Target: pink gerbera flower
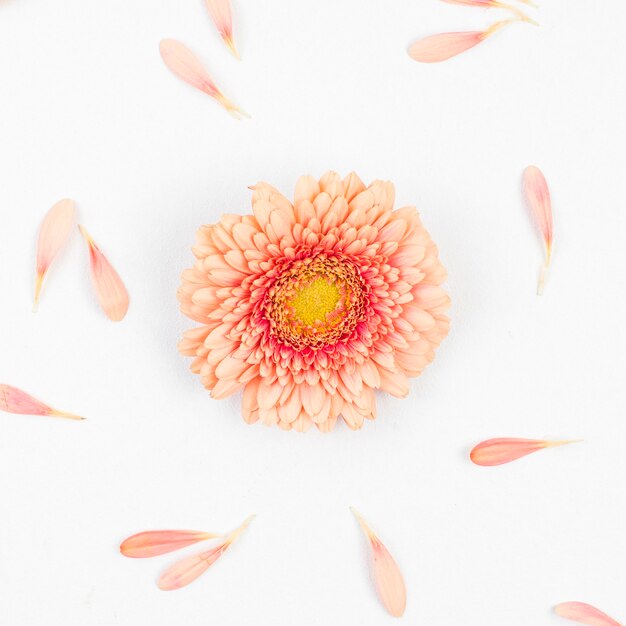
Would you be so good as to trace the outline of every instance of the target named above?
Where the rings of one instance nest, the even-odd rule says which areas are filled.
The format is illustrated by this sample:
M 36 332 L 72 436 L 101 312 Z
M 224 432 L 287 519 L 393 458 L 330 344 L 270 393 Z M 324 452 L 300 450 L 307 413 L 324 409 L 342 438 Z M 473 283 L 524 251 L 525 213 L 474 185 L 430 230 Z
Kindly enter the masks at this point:
M 293 204 L 266 182 L 253 186 L 252 215 L 224 215 L 218 224 L 200 227 L 193 250 L 196 260 L 193 268 L 184 271 L 178 295 L 183 313 L 202 325 L 186 332 L 179 350 L 194 359 L 191 367 L 214 398 L 223 398 L 243 388 L 243 417 L 247 423 L 258 422 L 304 432 L 313 424 L 324 433 L 331 430 L 340 416 L 354 430 L 376 416 L 376 388 L 401 398 L 409 393 L 408 377 L 418 376 L 434 356 L 434 350 L 447 334 L 449 297 L 440 286 L 447 276 L 435 246 L 413 206 L 393 211 L 394 187 L 390 182 L 376 181 L 366 187 L 354 172 L 342 181 L 336 173 L 328 172 L 318 181 L 309 175 L 298 179 Z

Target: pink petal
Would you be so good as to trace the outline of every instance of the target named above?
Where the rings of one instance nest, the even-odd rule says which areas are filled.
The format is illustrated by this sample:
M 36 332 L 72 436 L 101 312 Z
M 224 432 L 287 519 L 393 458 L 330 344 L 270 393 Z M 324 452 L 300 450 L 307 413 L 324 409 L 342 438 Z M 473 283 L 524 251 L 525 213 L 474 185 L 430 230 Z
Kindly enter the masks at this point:
M 74 220 L 75 210 L 75 202 L 70 199 L 63 199 L 54 205 L 45 216 L 40 228 L 37 249 L 36 271 L 37 271 L 33 309 L 36 310 L 38 305 L 43 281 L 48 270 L 56 257 L 66 242 Z
M 554 447 L 577 442 L 572 440 L 562 441 L 551 441 L 516 438 L 495 438 L 484 441 L 475 446 L 470 453 L 470 458 L 474 464 L 485 466 L 494 466 L 504 464 L 513 461 L 542 449 L 550 447 Z
M 516 20 L 508 20 L 496 23 L 484 31 L 452 32 L 433 35 L 417 41 L 412 44 L 408 51 L 410 57 L 419 62 L 428 63 L 441 62 L 457 55 L 475 46 L 504 26 Z
M 170 567 L 162 574 L 157 583 L 158 587 L 162 590 L 174 590 L 179 589 L 191 583 L 203 573 L 224 554 L 232 544 L 247 527 L 255 516 L 250 516 L 243 523 L 216 546 L 209 550 L 180 560 Z
M 481 8 L 496 8 L 508 10 L 512 12 L 522 20 L 537 25 L 537 22 L 527 17 L 525 14 L 515 7 L 509 4 L 495 0 L 442 0 L 446 3 Z
M 159 50 L 164 62 L 173 73 L 183 80 L 216 100 L 235 118 L 240 119 L 247 115 L 222 94 L 196 56 L 186 47 L 181 43 L 173 39 L 165 39 L 160 42 Z
M 403 615 L 406 605 L 406 589 L 403 577 L 395 561 L 389 552 L 364 519 L 355 509 L 350 508 L 357 519 L 370 542 L 373 556 L 374 579 L 379 597 L 386 610 L 394 617 L 399 617 Z
M 122 542 L 120 546 L 120 552 L 125 556 L 133 558 L 144 558 L 153 557 L 180 549 L 204 540 L 215 538 L 221 535 L 199 531 L 181 530 L 162 530 L 160 531 L 147 531 L 136 534 L 129 537 Z
M 538 295 L 542 295 L 545 280 L 545 276 L 551 260 L 553 236 L 553 223 L 550 192 L 545 178 L 540 169 L 534 166 L 529 166 L 524 170 L 523 179 L 523 188 L 528 206 L 542 236 L 546 250 L 546 261 L 540 279 L 538 287 Z
M 129 298 L 128 293 L 120 277 L 83 226 L 78 226 L 89 247 L 90 257 L 90 269 L 91 279 L 101 306 L 106 315 L 113 321 L 121 321 L 126 315 L 129 304 Z
M 0 410 L 11 413 L 18 414 L 54 416 L 77 420 L 82 420 L 86 418 L 54 409 L 22 391 L 14 387 L 8 385 L 0 384 Z
M 220 35 L 235 57 L 239 59 L 239 55 L 234 43 L 232 27 L 232 18 L 230 0 L 205 0 L 206 6 L 217 29 Z
M 562 617 L 590 626 L 620 626 L 622 625 L 598 609 L 588 604 L 577 602 L 565 602 L 555 606 L 555 612 Z

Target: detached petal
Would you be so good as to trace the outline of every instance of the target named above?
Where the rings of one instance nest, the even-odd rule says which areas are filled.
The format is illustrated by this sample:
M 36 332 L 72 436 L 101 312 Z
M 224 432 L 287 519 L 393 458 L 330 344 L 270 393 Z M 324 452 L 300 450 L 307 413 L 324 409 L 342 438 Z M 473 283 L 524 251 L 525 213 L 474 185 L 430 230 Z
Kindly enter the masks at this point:
M 147 558 L 156 556 L 171 552 L 183 548 L 201 541 L 219 537 L 219 534 L 188 530 L 160 530 L 158 531 L 147 531 L 136 534 L 129 537 L 122 542 L 120 546 L 120 552 L 125 556 L 133 558 Z
M 621 626 L 621 624 L 598 609 L 588 604 L 577 602 L 567 602 L 556 605 L 554 609 L 556 613 L 562 617 L 590 626 Z
M 38 305 L 43 282 L 47 272 L 56 257 L 66 242 L 74 221 L 75 211 L 75 202 L 70 199 L 63 199 L 54 205 L 46 215 L 40 227 L 37 250 L 36 272 L 37 272 L 35 288 L 34 303 L 33 309 L 36 310 Z
M 481 8 L 496 8 L 510 11 L 523 21 L 538 25 L 535 21 L 531 19 L 516 7 L 512 5 L 496 0 L 442 0 L 446 3 Z
M 394 617 L 401 617 L 405 611 L 406 603 L 406 589 L 403 577 L 395 561 L 387 549 L 369 526 L 363 517 L 352 507 L 352 511 L 370 542 L 373 558 L 374 579 L 379 597 L 386 610 Z
M 77 420 L 82 420 L 86 418 L 54 409 L 45 404 L 21 390 L 9 385 L 0 384 L 0 410 L 15 414 L 54 416 Z
M 172 72 L 184 81 L 210 96 L 222 105 L 231 115 L 237 119 L 248 116 L 220 91 L 198 59 L 190 50 L 181 43 L 173 39 L 165 39 L 160 42 L 160 53 L 164 62 Z
M 230 0 L 205 0 L 206 6 L 217 29 L 220 35 L 235 57 L 239 59 L 239 55 L 234 43 L 232 27 L 232 15 L 231 11 Z
M 120 277 L 83 226 L 79 225 L 80 231 L 89 246 L 91 279 L 101 306 L 106 315 L 113 321 L 121 321 L 126 315 L 129 304 L 129 298 L 128 293 Z
M 504 464 L 513 461 L 540 450 L 546 448 L 559 446 L 577 442 L 578 440 L 555 441 L 539 440 L 516 438 L 496 438 L 484 441 L 475 446 L 470 453 L 470 460 L 477 465 L 486 466 L 494 466 Z

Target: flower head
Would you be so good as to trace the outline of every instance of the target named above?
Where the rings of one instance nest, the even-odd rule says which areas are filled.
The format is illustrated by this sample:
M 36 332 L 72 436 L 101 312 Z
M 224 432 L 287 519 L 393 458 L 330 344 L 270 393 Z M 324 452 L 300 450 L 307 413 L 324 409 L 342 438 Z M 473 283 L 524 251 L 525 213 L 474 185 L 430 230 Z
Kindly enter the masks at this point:
M 342 180 L 332 171 L 318 181 L 307 175 L 298 180 L 293 203 L 268 184 L 262 182 L 253 187 L 252 216 L 224 215 L 218 224 L 200 227 L 193 250 L 196 260 L 193 268 L 184 271 L 178 295 L 183 313 L 202 325 L 187 332 L 179 347 L 183 354 L 194 357 L 191 368 L 215 398 L 223 398 L 243 388 L 243 417 L 249 423 L 260 422 L 302 432 L 314 424 L 324 432 L 331 430 L 340 416 L 354 430 L 376 416 L 376 388 L 400 397 L 409 394 L 408 377 L 418 376 L 434 356 L 434 350 L 447 334 L 449 297 L 440 286 L 447 276 L 438 258 L 438 250 L 421 223 L 416 208 L 406 207 L 393 211 L 394 187 L 390 182 L 376 181 L 366 187 L 354 173 Z

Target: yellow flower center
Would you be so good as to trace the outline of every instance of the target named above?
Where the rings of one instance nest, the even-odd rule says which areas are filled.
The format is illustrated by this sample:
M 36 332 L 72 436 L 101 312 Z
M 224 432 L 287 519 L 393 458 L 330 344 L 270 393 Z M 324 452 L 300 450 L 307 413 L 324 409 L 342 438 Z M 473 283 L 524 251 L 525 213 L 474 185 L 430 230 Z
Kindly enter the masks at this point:
M 317 321 L 322 322 L 326 320 L 328 314 L 335 310 L 340 299 L 340 291 L 337 285 L 322 278 L 318 278 L 309 284 L 299 289 L 290 303 L 294 310 L 295 314 L 299 321 L 308 326 L 312 325 Z

